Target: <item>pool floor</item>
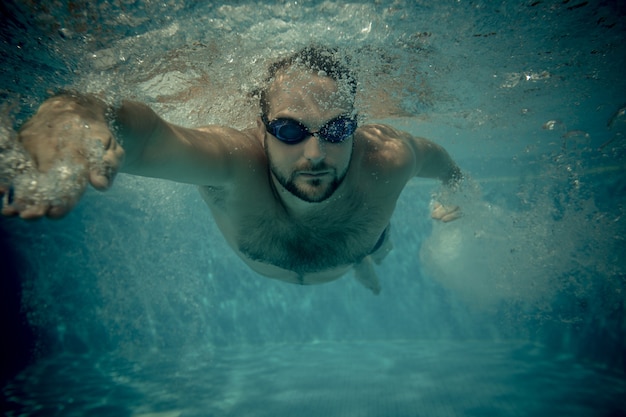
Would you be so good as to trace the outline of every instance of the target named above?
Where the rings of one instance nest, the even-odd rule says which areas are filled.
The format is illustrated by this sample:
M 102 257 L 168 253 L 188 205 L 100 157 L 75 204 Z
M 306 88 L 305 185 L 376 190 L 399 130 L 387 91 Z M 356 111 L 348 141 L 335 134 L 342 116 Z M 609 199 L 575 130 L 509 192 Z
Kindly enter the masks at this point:
M 148 353 L 139 363 L 115 356 L 65 355 L 40 361 L 26 370 L 4 387 L 5 416 L 113 416 L 158 417 L 241 416 L 251 417 L 290 416 L 309 417 L 526 416 L 591 416 L 614 417 L 626 415 L 626 381 L 623 374 L 578 363 L 572 357 L 549 355 L 539 346 L 521 342 L 492 343 L 482 342 L 439 342 L 384 341 L 373 342 L 318 343 L 302 345 L 271 345 L 213 349 L 176 354 Z

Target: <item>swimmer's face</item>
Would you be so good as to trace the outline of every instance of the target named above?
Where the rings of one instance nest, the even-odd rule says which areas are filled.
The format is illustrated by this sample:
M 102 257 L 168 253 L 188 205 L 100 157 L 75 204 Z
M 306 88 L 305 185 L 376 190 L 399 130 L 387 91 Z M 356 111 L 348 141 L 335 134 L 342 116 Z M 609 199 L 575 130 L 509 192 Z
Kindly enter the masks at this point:
M 284 143 L 266 131 L 264 144 L 271 171 L 277 181 L 287 190 L 297 197 L 308 202 L 320 202 L 330 197 L 340 185 L 347 173 L 351 158 L 354 139 L 352 135 L 338 143 L 331 143 L 316 135 L 310 135 L 300 142 L 294 144 Z M 268 112 L 266 116 L 269 121 L 277 119 L 291 119 L 299 122 L 311 132 L 316 132 L 329 121 L 342 115 L 351 114 L 353 110 L 351 95 L 342 93 L 336 81 L 328 77 L 297 69 L 292 68 L 278 73 L 268 91 Z M 264 129 L 263 125 L 259 120 L 259 128 Z

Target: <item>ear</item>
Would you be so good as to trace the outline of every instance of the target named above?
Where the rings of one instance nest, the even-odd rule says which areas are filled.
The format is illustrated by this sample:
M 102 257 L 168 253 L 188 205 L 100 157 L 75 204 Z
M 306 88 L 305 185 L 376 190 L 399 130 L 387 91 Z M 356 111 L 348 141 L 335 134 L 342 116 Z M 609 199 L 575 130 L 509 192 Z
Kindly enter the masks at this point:
M 256 118 L 257 132 L 257 137 L 260 142 L 262 146 L 265 146 L 266 136 L 267 138 L 266 128 L 260 116 Z
M 260 116 L 258 116 L 256 120 L 257 127 L 262 134 L 264 135 L 266 132 L 265 124 L 263 122 Z

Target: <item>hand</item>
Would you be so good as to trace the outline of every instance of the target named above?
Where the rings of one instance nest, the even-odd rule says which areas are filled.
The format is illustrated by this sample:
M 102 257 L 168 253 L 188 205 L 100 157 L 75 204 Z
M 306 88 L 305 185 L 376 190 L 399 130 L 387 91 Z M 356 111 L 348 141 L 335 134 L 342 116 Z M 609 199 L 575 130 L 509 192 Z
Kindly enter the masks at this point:
M 462 212 L 458 206 L 444 206 L 437 202 L 434 202 L 432 206 L 431 217 L 434 219 L 439 220 L 443 222 L 450 222 L 457 219 L 462 216 Z
M 69 95 L 62 95 L 50 99 L 42 104 L 35 116 L 28 121 L 17 134 L 4 128 L 0 129 L 0 195 L 4 195 L 2 213 L 7 216 L 16 215 L 26 219 L 44 217 L 59 218 L 68 213 L 78 201 L 89 183 L 97 189 L 103 190 L 109 188 L 123 159 L 124 151 L 115 141 L 108 127 L 105 115 L 106 105 L 95 98 Z

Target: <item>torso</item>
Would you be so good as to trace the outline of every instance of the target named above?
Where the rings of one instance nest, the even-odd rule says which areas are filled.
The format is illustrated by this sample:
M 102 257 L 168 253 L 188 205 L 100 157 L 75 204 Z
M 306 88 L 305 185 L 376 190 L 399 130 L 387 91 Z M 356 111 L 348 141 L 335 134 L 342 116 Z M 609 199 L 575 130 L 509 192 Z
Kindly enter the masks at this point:
M 227 188 L 200 187 L 201 194 L 212 211 L 218 225 L 231 247 L 257 273 L 273 278 L 302 285 L 318 284 L 334 280 L 346 273 L 352 266 L 370 253 L 388 224 L 400 192 L 408 179 L 405 166 L 401 163 L 394 169 L 399 172 L 372 172 L 365 162 L 371 143 L 371 135 L 360 135 L 357 130 L 353 161 L 344 182 L 331 198 L 310 214 L 296 218 L 289 215 L 272 187 L 267 165 L 262 155 L 250 163 L 249 174 L 235 181 L 235 186 Z M 390 181 L 389 174 L 397 179 Z M 251 134 L 251 140 L 257 140 Z

